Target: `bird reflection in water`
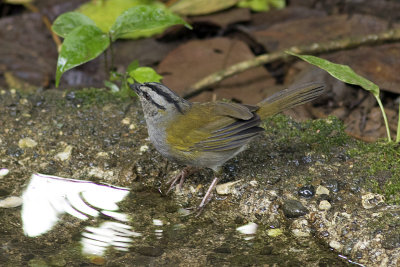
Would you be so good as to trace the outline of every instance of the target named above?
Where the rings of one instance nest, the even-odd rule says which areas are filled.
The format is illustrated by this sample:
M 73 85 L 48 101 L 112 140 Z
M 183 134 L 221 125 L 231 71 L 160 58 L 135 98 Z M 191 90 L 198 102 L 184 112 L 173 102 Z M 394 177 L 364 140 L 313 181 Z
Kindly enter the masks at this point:
M 131 226 L 125 224 L 130 221 L 127 214 L 119 212 L 117 203 L 121 201 L 129 194 L 129 190 L 125 188 L 102 184 L 98 184 L 88 181 L 71 179 L 40 174 L 33 174 L 29 183 L 22 197 L 23 201 L 22 214 L 23 229 L 25 234 L 30 237 L 35 237 L 43 234 L 51 230 L 59 221 L 61 216 L 66 213 L 82 220 L 86 220 L 92 217 L 97 217 L 101 214 L 111 218 L 97 227 L 88 226 L 83 230 L 81 241 L 83 254 L 98 255 L 103 255 L 108 247 L 112 247 L 118 250 L 127 251 L 134 239 L 142 234 L 133 231 Z

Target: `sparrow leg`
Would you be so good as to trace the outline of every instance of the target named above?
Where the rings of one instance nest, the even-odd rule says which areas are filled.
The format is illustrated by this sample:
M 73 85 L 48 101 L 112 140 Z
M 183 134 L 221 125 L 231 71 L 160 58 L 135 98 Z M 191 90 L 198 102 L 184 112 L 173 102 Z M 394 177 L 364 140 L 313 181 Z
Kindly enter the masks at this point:
M 208 189 L 199 206 L 198 209 L 200 211 L 204 208 L 207 203 L 211 200 L 212 194 L 213 189 L 215 188 L 219 180 L 219 178 L 217 177 L 215 177 L 212 182 Z
M 186 177 L 190 175 L 196 171 L 197 169 L 193 167 L 187 166 L 189 167 L 185 167 L 181 172 L 171 179 L 166 182 L 167 186 L 169 184 L 171 185 L 166 193 L 167 195 L 177 183 L 179 180 L 179 189 L 181 189 L 184 181 Z

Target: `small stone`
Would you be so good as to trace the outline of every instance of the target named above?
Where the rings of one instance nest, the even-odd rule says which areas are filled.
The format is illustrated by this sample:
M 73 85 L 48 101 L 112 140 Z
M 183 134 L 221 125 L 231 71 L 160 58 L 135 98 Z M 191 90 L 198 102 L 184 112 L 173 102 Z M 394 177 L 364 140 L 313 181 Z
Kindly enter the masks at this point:
M 267 235 L 271 237 L 276 237 L 283 234 L 283 231 L 279 228 L 273 228 L 275 229 L 270 229 L 267 231 Z
M 0 178 L 4 177 L 9 173 L 9 169 L 3 168 L 1 169 L 0 170 Z
M 377 206 L 381 203 L 384 203 L 384 196 L 383 196 L 379 194 L 369 193 L 367 194 L 362 196 L 362 205 L 365 209 L 369 209 L 373 208 Z
M 326 181 L 325 185 L 328 189 L 334 193 L 337 193 L 338 192 L 340 188 L 339 189 L 339 185 L 338 181 L 332 179 L 327 181 Z
M 299 237 L 307 237 L 311 236 L 311 230 L 309 226 L 308 221 L 304 219 L 296 219 L 298 220 L 294 220 L 291 226 L 292 232 L 294 236 Z
M 393 233 L 389 233 L 383 240 L 382 243 L 382 247 L 384 247 L 386 249 L 395 249 L 400 247 L 400 234 Z
M 95 265 L 104 265 L 106 263 L 106 259 L 104 257 L 96 255 L 92 255 L 90 258 L 90 262 Z
M 222 184 L 218 184 L 216 187 L 216 192 L 220 195 L 226 195 L 231 194 L 235 191 L 234 189 L 234 185 L 240 182 L 240 180 L 236 181 L 234 181 Z
M 319 207 L 317 207 L 321 210 L 329 210 L 331 207 L 331 203 L 330 205 L 329 201 L 325 200 L 323 200 L 319 203 Z
M 306 185 L 306 186 L 301 187 L 298 192 L 298 194 L 302 197 L 306 198 L 310 198 L 314 196 L 315 192 L 315 190 L 314 186 L 310 185 Z
M 320 186 L 317 187 L 316 191 L 316 195 L 329 195 L 330 192 L 328 188 L 325 187 L 320 185 Z
M 254 187 L 258 185 L 258 182 L 255 180 L 253 180 L 249 182 L 250 185 Z
M 296 218 L 304 215 L 308 213 L 308 211 L 299 201 L 291 199 L 292 200 L 286 200 L 284 203 L 282 208 L 283 210 L 284 215 L 288 218 Z
M 98 152 L 96 155 L 97 158 L 102 157 L 107 157 L 108 156 L 107 152 Z
M 26 148 L 32 148 L 36 146 L 37 144 L 37 142 L 32 139 L 28 137 L 22 139 L 20 139 L 18 143 L 18 145 L 21 149 Z
M 149 149 L 148 145 L 142 145 L 139 150 L 140 150 L 141 153 L 145 152 Z
M 65 161 L 69 159 L 71 155 L 73 147 L 69 145 L 65 147 L 64 151 L 59 153 L 55 155 L 55 159 L 63 161 Z
M 340 251 L 342 247 L 342 244 L 337 241 L 333 240 L 329 242 L 329 246 L 334 249 L 338 251 Z
M 21 205 L 22 205 L 22 198 L 14 196 L 10 196 L 2 200 L 0 200 L 0 208 L 12 208 L 17 207 Z
M 130 124 L 130 118 L 126 117 L 121 121 L 121 123 L 126 125 Z

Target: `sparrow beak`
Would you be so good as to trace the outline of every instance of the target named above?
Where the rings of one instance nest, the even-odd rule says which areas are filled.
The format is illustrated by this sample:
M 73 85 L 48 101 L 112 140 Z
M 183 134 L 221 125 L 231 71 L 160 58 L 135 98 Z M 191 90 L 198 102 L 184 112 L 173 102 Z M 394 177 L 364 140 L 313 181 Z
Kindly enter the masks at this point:
M 134 83 L 129 85 L 132 90 L 135 90 L 133 91 L 137 94 L 139 94 L 140 90 L 141 92 L 140 88 L 141 84 L 136 82 Z

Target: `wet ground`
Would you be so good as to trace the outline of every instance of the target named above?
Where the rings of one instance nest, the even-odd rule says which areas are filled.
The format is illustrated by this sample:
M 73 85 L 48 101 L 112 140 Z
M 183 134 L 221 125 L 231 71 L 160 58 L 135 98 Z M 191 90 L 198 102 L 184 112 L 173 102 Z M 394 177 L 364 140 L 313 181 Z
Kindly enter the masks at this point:
M 9 170 L 8 174 L 1 177 L 0 192 L 2 198 L 21 195 L 32 173 L 36 172 L 126 187 L 132 191 L 120 205 L 122 211 L 131 217 L 130 226 L 143 236 L 134 238 L 128 253 L 110 249 L 105 256 L 82 257 L 80 240 L 83 227 L 98 225 L 107 219 L 102 216 L 83 221 L 68 215 L 62 216 L 60 222 L 49 232 L 35 238 L 24 236 L 21 222 L 20 207 L 1 209 L 0 234 L 1 244 L 0 257 L 5 266 L 84 266 L 97 264 L 108 266 L 184 266 L 190 265 L 256 266 L 263 265 L 292 266 L 302 265 L 315 266 L 338 266 L 350 264 L 348 260 L 367 265 L 385 263 L 394 267 L 400 250 L 397 230 L 399 206 L 384 204 L 378 197 L 385 198 L 366 180 L 369 158 L 356 152 L 365 149 L 362 144 L 351 139 L 344 133 L 342 124 L 335 118 L 299 123 L 280 115 L 265 122 L 266 134 L 252 142 L 249 149 L 225 164 L 221 186 L 228 186 L 210 202 L 198 217 L 192 208 L 198 204 L 212 178 L 212 172 L 204 170 L 187 179 L 182 190 L 165 196 L 165 181 L 174 175 L 181 167 L 168 163 L 153 148 L 147 139 L 146 130 L 138 102 L 133 99 L 120 99 L 103 90 L 92 89 L 83 91 L 65 92 L 50 90 L 26 96 L 15 91 L 1 91 L 0 100 L 1 123 L 0 146 L 1 167 Z M 256 223 L 259 229 L 253 234 L 242 234 L 235 229 L 249 223 Z M 385 174 L 378 172 L 370 177 L 380 177 L 382 184 L 399 170 L 395 166 Z M 385 156 L 399 149 L 383 145 Z M 154 224 L 154 220 L 160 220 L 162 224 Z

